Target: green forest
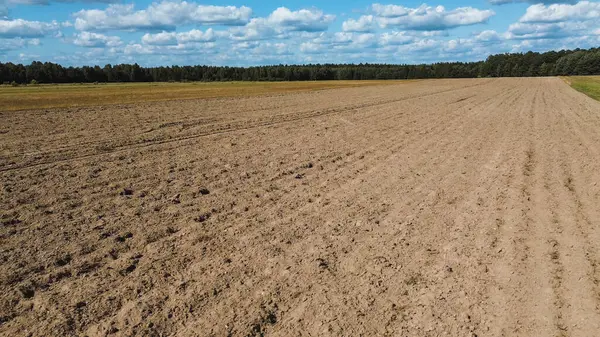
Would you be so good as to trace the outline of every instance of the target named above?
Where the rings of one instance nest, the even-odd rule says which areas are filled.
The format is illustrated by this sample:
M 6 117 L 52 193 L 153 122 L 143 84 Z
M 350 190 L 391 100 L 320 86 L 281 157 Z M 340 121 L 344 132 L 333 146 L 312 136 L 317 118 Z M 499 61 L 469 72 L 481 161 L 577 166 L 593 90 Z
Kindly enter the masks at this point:
M 402 64 L 321 64 L 295 65 L 278 65 L 246 67 L 208 66 L 199 65 L 195 66 L 143 67 L 136 64 L 125 64 L 98 66 L 66 67 L 53 63 L 33 62 L 27 65 L 8 63 L 0 63 L 0 83 L 16 85 L 30 83 L 83 83 L 106 82 L 158 82 L 181 81 L 285 81 L 344 80 L 400 79 L 496 77 L 551 76 L 562 75 L 600 75 L 600 48 L 592 48 L 587 50 L 582 49 L 553 51 L 542 53 L 535 52 L 498 54 L 489 56 L 485 61 L 471 62 L 447 62 L 414 65 Z

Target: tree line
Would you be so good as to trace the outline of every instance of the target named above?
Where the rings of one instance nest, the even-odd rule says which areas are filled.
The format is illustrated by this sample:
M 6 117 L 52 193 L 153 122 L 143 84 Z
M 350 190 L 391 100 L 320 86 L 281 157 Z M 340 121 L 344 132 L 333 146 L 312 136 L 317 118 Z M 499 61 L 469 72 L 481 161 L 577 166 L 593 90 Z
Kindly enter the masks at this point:
M 471 62 L 447 62 L 414 65 L 402 64 L 330 64 L 280 65 L 245 67 L 211 66 L 198 65 L 194 66 L 142 67 L 137 64 L 124 64 L 99 66 L 65 67 L 55 63 L 34 61 L 29 65 L 6 63 L 0 63 L 0 83 L 8 84 L 45 83 L 138 82 L 199 81 L 286 81 L 398 79 L 445 78 L 504 77 L 575 75 L 589 75 L 600 74 L 600 48 L 592 48 L 587 50 L 582 49 L 553 51 L 542 53 L 535 52 L 498 54 L 489 56 L 485 61 Z

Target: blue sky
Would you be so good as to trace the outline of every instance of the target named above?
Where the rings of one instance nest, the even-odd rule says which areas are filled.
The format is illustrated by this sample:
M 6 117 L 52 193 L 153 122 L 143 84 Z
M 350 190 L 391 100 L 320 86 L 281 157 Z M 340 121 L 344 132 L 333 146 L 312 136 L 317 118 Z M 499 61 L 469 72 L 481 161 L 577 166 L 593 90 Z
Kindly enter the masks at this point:
M 103 65 L 107 63 L 137 63 L 144 66 L 205 64 L 214 65 L 243 65 L 325 63 L 414 63 L 444 61 L 467 61 L 480 60 L 493 53 L 536 51 L 596 47 L 600 46 L 600 2 L 568 0 L 476 0 L 398 1 L 388 2 L 366 1 L 253 1 L 217 0 L 197 2 L 192 0 L 0 0 L 0 62 L 29 63 L 33 60 L 56 62 L 65 65 Z

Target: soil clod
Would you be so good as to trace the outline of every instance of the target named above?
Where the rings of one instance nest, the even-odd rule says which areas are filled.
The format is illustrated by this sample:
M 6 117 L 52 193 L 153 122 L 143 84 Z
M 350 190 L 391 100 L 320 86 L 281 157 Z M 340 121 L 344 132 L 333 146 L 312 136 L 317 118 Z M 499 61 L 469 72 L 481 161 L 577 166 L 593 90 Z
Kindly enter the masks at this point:
M 28 299 L 34 297 L 35 293 L 35 289 L 33 285 L 29 284 L 30 285 L 24 285 L 19 288 L 19 290 L 24 298 Z
M 133 195 L 134 191 L 130 188 L 124 188 L 120 193 L 120 195 L 125 196 L 129 196 Z
M 55 264 L 58 266 L 64 266 L 70 263 L 71 259 L 72 259 L 70 255 L 68 254 L 56 260 Z
M 204 213 L 206 214 L 202 214 L 195 218 L 194 217 L 194 221 L 201 223 L 204 222 L 210 218 L 211 214 L 212 213 Z

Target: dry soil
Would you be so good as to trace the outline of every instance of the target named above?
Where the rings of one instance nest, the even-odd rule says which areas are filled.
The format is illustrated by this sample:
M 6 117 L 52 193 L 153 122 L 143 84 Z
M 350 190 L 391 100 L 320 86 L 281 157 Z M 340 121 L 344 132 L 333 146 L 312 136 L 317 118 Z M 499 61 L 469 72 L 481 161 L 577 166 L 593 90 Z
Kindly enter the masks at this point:
M 600 103 L 576 91 L 557 78 L 419 81 L 412 83 L 254 97 L 176 101 L 100 107 L 4 112 L 0 113 L 0 204 L 2 211 L 0 234 L 0 336 L 122 335 L 237 336 L 351 336 L 599 336 L 600 327 Z

